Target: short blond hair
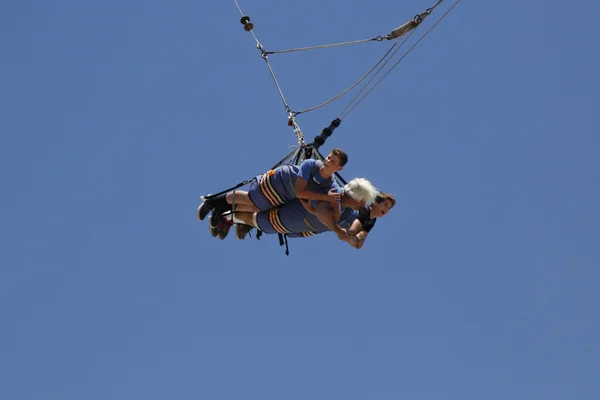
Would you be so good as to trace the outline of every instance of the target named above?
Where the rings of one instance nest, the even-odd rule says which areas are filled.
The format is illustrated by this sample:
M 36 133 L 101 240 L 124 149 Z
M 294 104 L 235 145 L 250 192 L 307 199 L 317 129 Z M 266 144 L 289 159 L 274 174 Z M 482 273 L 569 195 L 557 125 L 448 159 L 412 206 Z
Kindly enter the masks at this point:
M 356 178 L 348 182 L 344 187 L 344 192 L 357 201 L 368 203 L 372 203 L 376 197 L 378 192 L 376 188 L 367 179 L 361 178 Z

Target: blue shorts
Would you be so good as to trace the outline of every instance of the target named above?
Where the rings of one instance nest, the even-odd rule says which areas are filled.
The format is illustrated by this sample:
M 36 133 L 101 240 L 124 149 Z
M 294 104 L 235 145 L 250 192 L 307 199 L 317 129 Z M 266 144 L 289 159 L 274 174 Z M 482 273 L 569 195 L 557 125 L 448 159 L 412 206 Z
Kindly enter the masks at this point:
M 268 234 L 280 233 L 286 234 L 290 237 L 300 237 L 311 236 L 329 230 L 327 227 L 320 222 L 317 216 L 310 213 L 305 209 L 300 200 L 296 199 L 287 204 L 257 213 L 256 220 L 258 227 L 263 233 Z
M 299 168 L 294 165 L 284 165 L 254 178 L 250 186 L 248 193 L 251 200 L 260 211 L 265 211 L 277 206 L 287 203 L 297 198 L 295 191 Z
M 289 238 L 304 237 L 312 236 L 324 232 L 331 230 L 320 221 L 316 215 L 312 214 L 305 209 L 300 200 L 297 199 L 287 204 L 265 211 L 256 214 L 256 221 L 258 228 L 266 234 L 272 234 L 277 233 L 286 234 Z M 342 217 L 338 224 L 341 228 L 348 229 L 352 223 L 358 216 L 358 212 L 350 209 L 344 209 L 342 212 Z

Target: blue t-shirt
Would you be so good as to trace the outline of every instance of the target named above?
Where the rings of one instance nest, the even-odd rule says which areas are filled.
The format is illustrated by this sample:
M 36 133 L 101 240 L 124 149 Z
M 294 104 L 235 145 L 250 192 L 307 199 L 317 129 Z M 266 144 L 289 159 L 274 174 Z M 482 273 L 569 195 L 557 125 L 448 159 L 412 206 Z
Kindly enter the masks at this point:
M 319 160 L 309 159 L 302 162 L 299 171 L 298 176 L 305 180 L 307 183 L 306 190 L 308 190 L 316 193 L 327 194 L 333 187 L 339 194 L 342 190 L 333 177 L 328 178 L 324 178 L 319 174 L 319 170 L 323 163 Z

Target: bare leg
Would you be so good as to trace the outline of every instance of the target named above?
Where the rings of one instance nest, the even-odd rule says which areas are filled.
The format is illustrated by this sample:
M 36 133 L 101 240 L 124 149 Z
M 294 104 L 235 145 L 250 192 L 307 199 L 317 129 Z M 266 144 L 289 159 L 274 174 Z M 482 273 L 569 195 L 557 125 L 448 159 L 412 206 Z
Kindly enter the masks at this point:
M 249 197 L 248 192 L 242 191 L 235 191 L 235 199 L 234 196 L 234 192 L 227 193 L 226 199 L 229 204 L 233 204 L 234 200 L 235 200 L 236 211 L 237 210 L 241 211 L 258 212 L 260 211 L 254 204 Z
M 346 230 L 339 227 L 336 223 L 334 219 L 333 213 L 328 203 L 324 202 L 318 202 L 316 209 L 316 214 L 320 221 L 336 234 L 340 240 L 347 242 L 350 240 Z
M 259 210 L 254 205 L 250 206 L 245 204 L 238 204 L 237 201 L 237 197 L 236 200 L 236 205 L 235 203 L 236 212 L 251 212 L 251 213 L 255 212 L 259 212 Z
M 324 202 L 318 202 L 315 209 L 315 213 L 320 221 L 328 228 L 333 231 L 339 230 L 339 227 L 335 224 L 331 209 L 330 208 L 328 203 Z
M 234 216 L 236 217 L 234 218 L 241 220 L 245 224 L 250 226 L 255 227 L 254 221 L 253 220 L 253 216 L 254 212 L 237 211 Z

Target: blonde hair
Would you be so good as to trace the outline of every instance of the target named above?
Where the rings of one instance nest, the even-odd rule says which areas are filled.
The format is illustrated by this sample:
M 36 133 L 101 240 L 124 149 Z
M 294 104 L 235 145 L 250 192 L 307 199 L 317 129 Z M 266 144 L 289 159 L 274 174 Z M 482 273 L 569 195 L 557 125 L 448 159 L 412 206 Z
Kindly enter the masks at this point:
M 344 187 L 344 192 L 357 201 L 368 203 L 373 202 L 378 193 L 377 189 L 367 179 L 361 178 L 356 178 L 348 182 Z

